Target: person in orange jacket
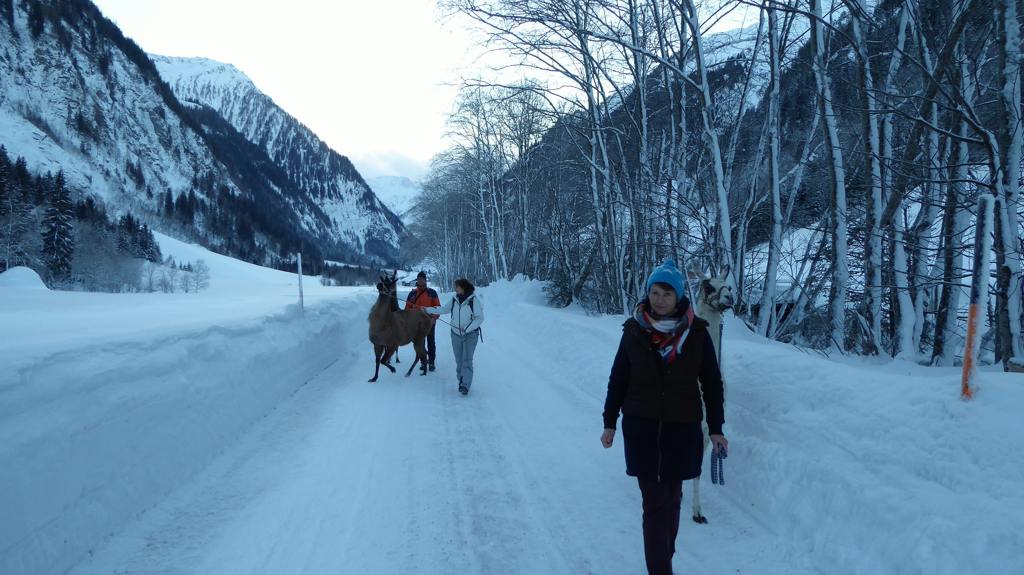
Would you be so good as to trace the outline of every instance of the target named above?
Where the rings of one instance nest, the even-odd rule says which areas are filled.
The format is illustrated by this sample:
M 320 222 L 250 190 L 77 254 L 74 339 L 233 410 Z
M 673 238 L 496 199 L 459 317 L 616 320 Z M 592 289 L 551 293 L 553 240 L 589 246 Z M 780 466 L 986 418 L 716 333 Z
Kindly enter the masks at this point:
M 407 308 L 421 308 L 439 307 L 441 303 L 437 292 L 427 286 L 427 274 L 422 270 L 417 276 L 416 285 L 416 289 L 412 290 L 407 298 Z M 429 314 L 434 321 L 428 334 L 427 341 L 428 367 L 429 371 L 435 371 L 436 347 L 436 340 L 435 335 L 436 325 L 436 321 L 440 316 L 436 314 Z

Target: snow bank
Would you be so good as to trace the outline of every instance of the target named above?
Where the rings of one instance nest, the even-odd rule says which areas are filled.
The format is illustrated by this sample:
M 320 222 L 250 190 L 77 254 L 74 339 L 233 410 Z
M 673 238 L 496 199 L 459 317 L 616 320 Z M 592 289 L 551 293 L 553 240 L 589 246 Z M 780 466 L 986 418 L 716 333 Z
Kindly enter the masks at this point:
M 1024 408 L 1024 382 L 1018 374 L 983 373 L 980 393 L 972 403 L 959 400 L 959 370 L 950 368 L 926 368 L 902 360 L 873 365 L 857 358 L 830 359 L 775 342 L 759 340 L 735 321 L 725 330 L 725 370 L 727 382 L 727 432 L 734 443 L 727 463 L 728 487 L 710 492 L 709 499 L 725 496 L 747 503 L 752 514 L 787 541 L 800 543 L 793 563 L 814 572 L 873 573 L 1008 573 L 1024 568 L 1024 532 L 1019 510 L 1024 509 L 1024 443 L 1020 415 Z
M 233 438 L 339 357 L 339 352 L 366 339 L 362 326 L 369 300 L 366 296 L 313 307 L 300 316 L 294 309 L 273 317 L 227 326 L 212 326 L 195 332 L 154 339 L 88 346 L 58 355 L 19 373 L 18 381 L 0 386 L 0 509 L 0 572 L 10 574 L 64 571 L 128 519 L 151 506 L 206 465 Z
M 296 274 L 253 265 L 156 233 L 164 254 L 172 256 L 179 262 L 204 260 L 210 269 L 210 288 L 199 293 L 144 293 L 122 294 L 51 291 L 40 297 L 41 292 L 29 290 L 4 290 L 0 303 L 0 364 L 5 368 L 0 374 L 0 389 L 8 381 L 18 379 L 18 373 L 61 353 L 74 352 L 84 347 L 128 341 L 154 341 L 202 330 L 214 325 L 229 325 L 280 313 L 298 301 L 298 279 Z M 303 283 L 307 305 L 344 298 L 356 293 L 372 293 L 372 289 L 323 287 L 316 277 L 306 276 Z
M 852 357 L 826 357 L 758 337 L 731 314 L 724 320 L 724 370 L 727 386 L 725 431 L 732 443 L 725 469 L 727 486 L 717 487 L 704 478 L 703 508 L 712 523 L 701 527 L 683 519 L 676 566 L 685 571 L 775 573 L 867 573 L 946 574 L 1019 572 L 1024 565 L 1024 524 L 1019 511 L 1024 508 L 1024 435 L 1020 415 L 1024 410 L 1024 375 L 983 371 L 979 391 L 973 402 L 960 401 L 958 368 L 927 368 L 903 360 L 879 362 Z M 498 345 L 528 373 L 557 373 L 559 385 L 580 393 L 578 403 L 593 415 L 595 442 L 609 369 L 621 331 L 622 317 L 593 317 L 537 305 L 543 287 L 536 283 L 499 282 L 484 289 L 488 302 L 488 345 Z M 614 521 L 635 521 L 636 516 L 615 514 Z
M 484 301 L 524 303 L 545 306 L 548 299 L 544 291 L 545 283 L 530 280 L 519 274 L 511 280 L 501 280 L 493 282 L 487 286 L 477 287 L 478 294 Z
M 0 290 L 14 290 L 47 291 L 47 288 L 38 274 L 33 270 L 27 267 L 22 266 L 18 266 L 9 269 L 0 274 Z
M 42 291 L 36 274 L 16 267 L 0 277 L 0 458 L 0 574 L 63 572 L 131 517 L 144 511 L 211 461 L 230 441 L 350 348 L 365 341 L 365 317 L 373 296 L 372 289 L 326 288 L 313 278 L 306 278 L 306 313 L 298 314 L 297 276 L 228 258 L 158 234 L 163 251 L 181 261 L 205 260 L 211 270 L 211 288 L 199 294 L 112 294 Z

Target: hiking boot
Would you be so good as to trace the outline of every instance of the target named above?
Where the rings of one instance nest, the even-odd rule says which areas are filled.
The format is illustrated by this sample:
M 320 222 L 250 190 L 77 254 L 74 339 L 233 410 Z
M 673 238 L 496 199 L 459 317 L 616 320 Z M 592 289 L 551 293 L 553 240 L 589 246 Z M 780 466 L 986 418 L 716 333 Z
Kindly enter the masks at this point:
M 459 388 L 459 392 L 464 396 L 468 394 L 469 390 L 468 388 L 460 384 Z
M 432 362 L 430 362 L 429 365 L 429 370 L 430 372 L 434 372 L 435 370 L 435 364 Z

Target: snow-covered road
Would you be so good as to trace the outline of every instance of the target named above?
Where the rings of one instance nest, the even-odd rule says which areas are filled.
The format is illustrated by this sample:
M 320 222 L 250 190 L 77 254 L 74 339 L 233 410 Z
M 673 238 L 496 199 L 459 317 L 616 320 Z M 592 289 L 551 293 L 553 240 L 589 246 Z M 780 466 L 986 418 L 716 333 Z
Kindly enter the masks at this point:
M 364 317 L 371 298 L 366 292 L 338 293 L 309 308 L 302 322 L 287 314 L 228 329 L 212 328 L 184 339 L 148 339 L 141 354 L 124 354 L 123 362 L 147 360 L 132 369 L 115 362 L 117 349 L 91 348 L 63 356 L 66 364 L 46 364 L 7 393 L 9 412 L 21 418 L 0 424 L 11 465 L 0 468 L 0 482 L 13 482 L 0 499 L 18 512 L 0 517 L 0 563 L 10 572 L 95 574 L 544 573 L 644 573 L 639 495 L 634 481 L 625 476 L 620 439 L 610 451 L 599 447 L 602 401 L 622 320 L 548 308 L 539 284 L 521 281 L 495 283 L 482 290 L 488 310 L 471 396 L 457 394 L 446 330 L 439 329 L 439 370 L 425 377 L 386 374 L 374 385 Z M 679 573 L 776 575 L 814 573 L 950 575 L 1023 572 L 1024 434 L 1018 433 L 1024 393 L 1019 376 L 985 371 L 975 401 L 959 402 L 957 370 L 921 367 L 909 362 L 830 359 L 755 338 L 735 319 L 726 330 L 727 434 L 732 440 L 724 488 L 704 483 L 705 527 L 683 519 L 675 565 Z M 71 381 L 82 396 L 57 392 Z M 684 517 L 688 516 L 690 488 L 684 488 Z M 43 393 L 46 401 L 14 400 Z
M 478 380 L 469 398 L 457 394 L 447 333 L 439 329 L 439 371 L 427 376 L 384 375 L 376 385 L 365 382 L 372 371 L 369 347 L 341 350 L 339 360 L 313 379 L 233 445 L 212 466 L 103 545 L 72 573 L 643 573 L 639 493 L 633 481 L 624 475 L 620 443 L 607 452 L 599 446 L 604 382 L 593 375 L 607 372 L 610 356 L 600 366 L 578 363 L 614 348 L 617 320 L 602 321 L 566 313 L 558 330 L 544 325 L 556 312 L 523 301 L 505 309 L 491 304 L 478 359 Z M 705 505 L 711 525 L 683 524 L 677 566 L 685 573 L 700 565 L 703 573 L 795 573 L 786 560 L 785 545 L 740 502 L 709 494 Z M 572 333 L 579 327 L 575 342 L 556 339 Z M 572 353 L 575 345 L 592 347 L 584 353 Z

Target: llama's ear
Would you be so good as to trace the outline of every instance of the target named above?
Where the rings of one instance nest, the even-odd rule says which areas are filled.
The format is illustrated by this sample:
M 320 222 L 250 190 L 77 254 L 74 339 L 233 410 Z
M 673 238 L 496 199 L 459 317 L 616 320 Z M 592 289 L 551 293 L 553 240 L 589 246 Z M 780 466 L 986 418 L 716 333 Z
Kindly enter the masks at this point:
M 715 292 L 715 288 L 712 284 L 710 279 L 705 278 L 701 280 L 700 284 L 702 291 L 705 295 L 709 295 Z
M 703 273 L 696 268 L 687 268 L 687 276 L 690 282 L 699 284 L 701 282 L 705 279 Z

